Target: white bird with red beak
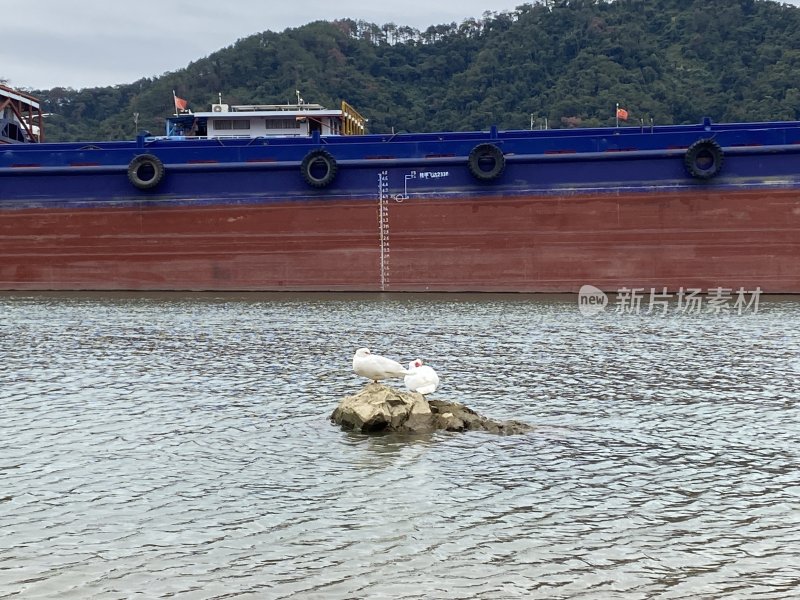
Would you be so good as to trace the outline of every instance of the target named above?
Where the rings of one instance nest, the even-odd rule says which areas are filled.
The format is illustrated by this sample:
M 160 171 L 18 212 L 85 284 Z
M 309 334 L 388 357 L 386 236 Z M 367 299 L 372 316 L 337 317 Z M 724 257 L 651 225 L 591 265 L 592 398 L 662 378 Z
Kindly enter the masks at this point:
M 399 363 L 391 359 L 378 355 L 372 354 L 368 348 L 360 348 L 356 352 L 353 358 L 353 370 L 357 375 L 371 379 L 375 383 L 382 379 L 397 378 L 402 377 L 409 372 Z
M 408 370 L 409 374 L 405 376 L 404 381 L 406 386 L 410 391 L 419 393 L 425 395 L 432 393 L 437 389 L 439 382 L 439 378 L 434 369 L 424 364 L 420 358 L 410 362 Z

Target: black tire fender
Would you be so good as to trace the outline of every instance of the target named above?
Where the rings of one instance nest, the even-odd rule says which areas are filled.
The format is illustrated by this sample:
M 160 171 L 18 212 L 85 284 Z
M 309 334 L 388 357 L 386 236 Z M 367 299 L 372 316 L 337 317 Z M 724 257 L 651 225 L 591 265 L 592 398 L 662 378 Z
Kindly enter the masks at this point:
M 151 154 L 144 154 L 136 156 L 132 159 L 128 166 L 127 173 L 129 180 L 136 188 L 143 190 L 153 189 L 160 184 L 165 175 L 165 168 L 161 160 L 157 157 Z
M 306 155 L 301 164 L 301 173 L 306 182 L 311 186 L 317 188 L 322 188 L 326 187 L 332 183 L 336 176 L 338 171 L 338 166 L 336 161 L 330 153 L 324 150 L 313 150 Z
M 483 181 L 490 181 L 498 178 L 504 171 L 506 162 L 502 150 L 496 145 L 489 143 L 484 143 L 478 145 L 473 148 L 469 155 L 468 162 L 468 166 L 471 173 L 476 179 Z
M 684 161 L 685 167 L 689 175 L 700 180 L 708 180 L 718 175 L 722 168 L 724 161 L 724 153 L 720 145 L 714 140 L 710 138 L 706 138 L 695 141 L 688 149 L 684 157 Z

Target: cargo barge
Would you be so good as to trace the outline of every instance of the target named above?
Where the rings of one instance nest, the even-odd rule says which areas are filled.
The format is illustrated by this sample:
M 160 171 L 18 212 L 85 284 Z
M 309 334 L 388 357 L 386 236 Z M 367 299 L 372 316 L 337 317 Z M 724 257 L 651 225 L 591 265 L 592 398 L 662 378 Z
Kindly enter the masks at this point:
M 12 102 L 4 90 L 6 122 L 16 121 L 16 136 L 0 146 L 0 290 L 427 291 L 576 292 L 586 283 L 601 289 L 759 288 L 766 293 L 800 293 L 800 122 L 717 124 L 708 119 L 694 125 L 621 127 L 585 129 L 365 134 L 366 120 L 346 103 L 334 110 L 307 104 L 229 106 L 219 102 L 206 112 L 190 113 L 180 99 L 162 135 L 141 134 L 130 141 L 50 143 L 41 142 L 41 114 L 31 97 L 21 96 Z

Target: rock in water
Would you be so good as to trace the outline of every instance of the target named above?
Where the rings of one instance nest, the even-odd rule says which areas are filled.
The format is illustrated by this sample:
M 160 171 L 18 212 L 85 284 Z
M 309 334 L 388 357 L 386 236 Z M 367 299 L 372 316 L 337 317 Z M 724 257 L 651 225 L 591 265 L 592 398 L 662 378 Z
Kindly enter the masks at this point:
M 404 392 L 376 383 L 370 383 L 356 394 L 343 399 L 331 415 L 331 420 L 345 429 L 365 433 L 391 432 L 410 433 L 429 433 L 436 430 L 459 431 L 478 430 L 501 434 L 517 434 L 529 432 L 533 429 L 530 425 L 516 421 L 500 422 L 491 420 L 460 404 L 441 400 L 427 401 L 421 394 L 414 392 Z
M 376 383 L 370 383 L 355 395 L 344 398 L 331 416 L 332 420 L 346 429 L 358 431 L 363 433 L 400 431 L 411 432 L 430 432 L 431 409 L 421 394 L 400 392 L 392 388 Z
M 529 432 L 533 430 L 533 426 L 514 420 L 499 422 L 480 415 L 471 409 L 458 403 L 439 400 L 431 400 L 428 405 L 436 419 L 437 429 L 444 429 L 448 431 L 461 431 L 476 430 L 505 435 L 515 435 Z

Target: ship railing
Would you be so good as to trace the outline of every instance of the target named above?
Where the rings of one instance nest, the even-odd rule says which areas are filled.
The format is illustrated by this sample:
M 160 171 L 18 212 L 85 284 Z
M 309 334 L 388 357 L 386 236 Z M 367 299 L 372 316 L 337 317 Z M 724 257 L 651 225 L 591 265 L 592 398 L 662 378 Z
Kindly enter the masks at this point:
M 172 134 L 160 136 L 145 136 L 146 141 L 165 140 L 179 141 L 188 140 L 253 140 L 264 139 L 287 138 L 310 138 L 311 136 L 306 133 L 271 133 L 264 135 L 219 136 L 215 135 L 198 135 Z M 335 134 L 330 135 L 335 137 Z
M 343 100 L 341 105 L 342 119 L 342 135 L 361 135 L 366 133 L 366 125 L 367 119 L 362 116 L 357 110 L 353 108 L 350 104 Z

